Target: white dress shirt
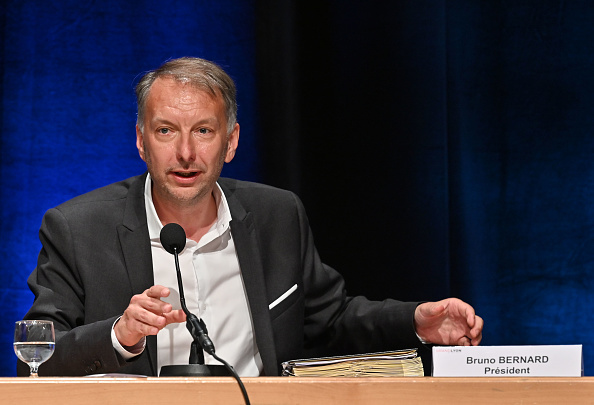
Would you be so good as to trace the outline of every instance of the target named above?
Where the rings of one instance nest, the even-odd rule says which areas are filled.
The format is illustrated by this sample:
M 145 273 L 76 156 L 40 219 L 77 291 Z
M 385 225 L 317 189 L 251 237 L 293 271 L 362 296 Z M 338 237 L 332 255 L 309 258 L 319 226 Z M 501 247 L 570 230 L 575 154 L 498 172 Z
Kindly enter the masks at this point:
M 232 365 L 240 376 L 258 376 L 264 369 L 254 336 L 253 322 L 230 228 L 231 214 L 224 194 L 217 183 L 213 193 L 217 206 L 217 218 L 211 229 L 197 242 L 186 238 L 186 248 L 178 255 L 187 309 L 205 322 L 209 335 L 215 346 L 217 355 Z M 168 287 L 171 292 L 170 296 L 162 299 L 172 304 L 174 309 L 181 309 L 174 257 L 165 250 L 160 242 L 160 232 L 163 226 L 157 214 L 153 203 L 151 190 L 152 186 L 150 175 L 147 175 L 145 187 L 145 203 L 153 264 L 154 284 Z M 184 323 L 169 324 L 157 334 L 158 369 L 165 365 L 188 364 L 192 338 Z M 205 353 L 205 364 L 221 364 L 211 356 Z M 122 347 L 114 341 L 114 347 L 121 353 Z M 133 354 L 124 353 L 127 359 Z

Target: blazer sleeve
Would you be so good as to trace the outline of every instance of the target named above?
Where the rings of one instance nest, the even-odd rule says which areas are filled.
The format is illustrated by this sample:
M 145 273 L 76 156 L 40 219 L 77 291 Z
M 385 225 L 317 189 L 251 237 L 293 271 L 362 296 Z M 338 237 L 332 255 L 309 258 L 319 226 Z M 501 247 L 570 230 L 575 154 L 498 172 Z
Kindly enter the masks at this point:
M 28 284 L 35 297 L 33 304 L 24 319 L 40 319 L 53 321 L 56 335 L 56 347 L 53 356 L 45 363 L 40 365 L 39 375 L 65 375 L 72 376 L 99 373 L 117 372 L 126 363 L 113 349 L 110 335 L 112 326 L 118 316 L 85 324 L 85 289 L 77 269 L 77 255 L 68 221 L 59 209 L 51 209 L 44 216 L 40 230 L 40 239 L 42 246 L 38 259 L 37 266 L 28 279 Z M 20 361 L 17 367 L 17 375 L 28 375 L 28 367 Z

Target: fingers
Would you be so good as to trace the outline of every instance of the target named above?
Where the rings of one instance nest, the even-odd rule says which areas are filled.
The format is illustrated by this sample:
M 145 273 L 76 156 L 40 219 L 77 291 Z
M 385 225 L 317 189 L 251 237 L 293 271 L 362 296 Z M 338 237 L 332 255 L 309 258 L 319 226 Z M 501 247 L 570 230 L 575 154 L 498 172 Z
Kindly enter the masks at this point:
M 466 317 L 466 322 L 469 329 L 468 333 L 464 336 L 464 340 L 463 345 L 471 345 L 475 346 L 479 344 L 482 339 L 483 320 L 480 316 L 476 315 L 474 308 L 468 304 L 462 301 L 458 300 L 459 302 L 458 304 L 462 310 L 462 307 Z
M 134 346 L 143 336 L 155 335 L 168 324 L 174 322 L 179 322 L 182 317 L 185 321 L 185 316 L 180 315 L 178 311 L 172 311 L 172 305 L 160 299 L 167 296 L 171 293 L 168 288 L 161 286 L 153 286 L 140 294 L 134 295 L 131 299 L 129 305 L 120 319 L 116 324 L 114 328 L 118 341 L 125 346 Z
M 473 337 L 479 334 L 482 329 L 483 321 L 479 316 L 477 316 L 473 307 L 467 303 L 459 299 L 455 298 L 450 298 L 442 301 L 447 301 L 446 305 L 451 313 L 456 314 L 460 314 L 460 316 L 465 318 L 467 325 L 471 332 Z
M 476 323 L 476 320 L 477 316 L 476 316 L 474 308 L 468 304 L 467 304 L 463 302 L 461 303 L 465 306 L 466 320 L 468 325 L 471 329 L 475 327 Z
M 457 345 L 460 346 L 471 346 L 471 342 L 470 338 L 466 336 L 463 336 L 459 339 L 458 340 Z
M 159 299 L 164 297 L 168 297 L 170 295 L 170 291 L 169 288 L 158 285 L 154 285 L 156 286 L 152 286 L 147 290 L 145 292 L 149 297 Z
M 457 345 L 462 346 L 475 346 L 479 345 L 481 340 L 482 340 L 482 334 L 479 334 L 476 338 L 472 338 L 468 336 L 462 336 L 462 337 L 458 339 Z
M 161 290 L 154 287 L 161 287 L 159 286 L 154 286 L 147 290 L 142 294 L 136 295 L 132 297 L 131 304 L 135 303 L 154 314 L 161 316 L 165 313 L 169 313 L 172 309 L 171 304 L 163 301 L 159 298 L 166 297 L 169 295 L 169 290 L 163 286 Z
M 186 320 L 186 316 L 182 309 L 178 309 L 180 310 L 172 310 L 171 312 L 163 314 L 165 315 L 167 325 L 171 324 L 172 323 L 178 323 L 185 322 Z
M 479 316 L 475 316 L 475 324 L 473 328 L 472 328 L 470 332 L 471 340 L 471 344 L 477 346 L 475 345 L 479 345 L 482 339 L 482 331 L 484 323 L 483 319 Z
M 468 326 L 468 331 L 462 339 L 462 345 L 466 346 L 470 345 L 474 346 L 479 345 L 482 339 L 482 332 L 484 321 L 480 316 L 476 315 L 473 308 L 469 306 L 467 310 L 467 315 L 466 322 Z

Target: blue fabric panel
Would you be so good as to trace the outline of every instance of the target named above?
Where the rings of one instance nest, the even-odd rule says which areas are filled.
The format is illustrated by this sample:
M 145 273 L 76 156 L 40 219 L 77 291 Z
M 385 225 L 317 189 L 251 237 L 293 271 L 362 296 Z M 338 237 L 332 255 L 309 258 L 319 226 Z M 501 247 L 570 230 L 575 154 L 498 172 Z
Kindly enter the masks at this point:
M 0 375 L 14 375 L 16 358 L 12 350 L 13 322 L 22 318 L 33 300 L 26 286 L 26 278 L 35 266 L 40 244 L 36 236 L 44 211 L 78 194 L 144 172 L 145 167 L 137 152 L 135 144 L 135 98 L 133 89 L 139 73 L 157 67 L 167 59 L 184 56 L 197 56 L 212 60 L 222 65 L 235 80 L 238 87 L 239 120 L 241 124 L 240 154 L 225 170 L 225 175 L 257 181 L 259 175 L 256 141 L 253 6 L 251 1 L 216 0 L 202 1 L 83 1 L 79 0 L 39 1 L 10 0 L 4 2 L 2 68 L 2 135 L 0 141 L 0 301 L 4 309 L 0 331 Z
M 451 207 L 453 228 L 452 239 L 453 294 L 462 295 L 474 304 L 487 321 L 484 344 L 584 344 L 585 374 L 593 374 L 594 348 L 591 342 L 594 335 L 594 239 L 594 199 L 594 140 L 592 136 L 594 95 L 593 5 L 588 2 L 535 1 L 517 2 L 455 2 L 458 7 L 450 12 L 448 46 L 449 95 L 448 106 L 450 150 Z

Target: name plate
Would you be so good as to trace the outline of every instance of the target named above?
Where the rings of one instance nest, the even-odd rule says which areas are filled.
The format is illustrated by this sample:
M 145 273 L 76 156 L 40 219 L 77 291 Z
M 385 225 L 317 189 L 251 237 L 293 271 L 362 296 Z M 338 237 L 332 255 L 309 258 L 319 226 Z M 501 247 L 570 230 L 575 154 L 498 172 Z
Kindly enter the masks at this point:
M 433 369 L 432 375 L 436 377 L 578 377 L 583 375 L 582 345 L 562 345 L 544 346 L 466 346 L 432 347 Z

